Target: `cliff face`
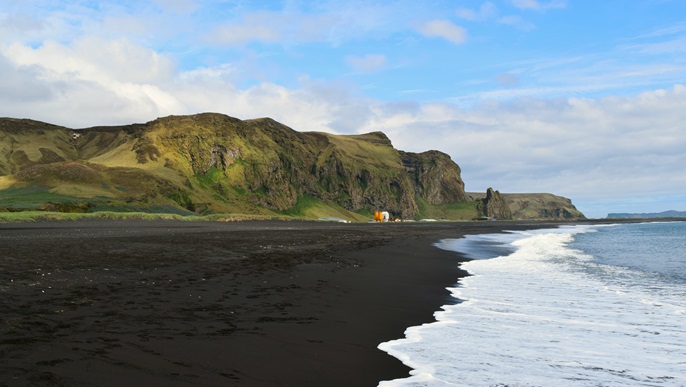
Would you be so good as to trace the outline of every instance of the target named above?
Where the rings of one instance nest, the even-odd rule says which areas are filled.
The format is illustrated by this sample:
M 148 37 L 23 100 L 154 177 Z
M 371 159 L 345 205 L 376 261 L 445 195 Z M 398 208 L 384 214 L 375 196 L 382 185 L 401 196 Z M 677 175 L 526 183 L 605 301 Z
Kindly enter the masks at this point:
M 464 183 L 461 178 L 461 171 L 458 165 L 446 154 L 438 151 L 433 150 L 417 154 L 399 151 L 402 164 L 409 176 L 415 190 L 415 194 L 424 199 L 431 204 L 438 205 L 468 200 L 464 191 Z
M 313 199 L 334 205 L 351 212 L 367 212 L 382 209 L 404 218 L 413 218 L 418 214 L 417 197 L 435 205 L 466 199 L 459 167 L 445 154 L 433 151 L 416 154 L 395 150 L 387 136 L 379 132 L 353 136 L 297 132 L 271 119 L 240 120 L 223 115 L 207 113 L 190 116 L 166 117 L 144 124 L 74 130 L 29 120 L 0 119 L 0 188 L 43 187 L 46 194 L 67 196 L 89 201 L 146 205 L 175 206 L 192 212 L 286 212 L 301 209 L 304 202 Z
M 506 194 L 505 197 L 513 213 L 513 219 L 555 219 L 566 220 L 585 219 L 584 214 L 577 210 L 570 199 L 552 194 L 542 193 L 538 194 Z
M 511 219 L 518 220 L 539 220 L 543 219 L 566 220 L 577 220 L 586 218 L 572 203 L 570 199 L 563 197 L 547 193 L 526 193 L 516 194 L 504 193 L 497 195 L 498 191 L 495 191 L 495 198 L 500 197 L 494 201 L 502 206 L 503 201 L 506 205 L 511 213 Z M 469 193 L 468 196 L 479 203 L 492 201 L 494 199 L 488 199 L 491 188 L 486 194 L 480 193 Z M 485 212 L 481 210 L 484 206 L 479 204 L 480 214 L 492 217 L 491 213 Z M 500 219 L 497 215 L 496 218 Z
M 502 220 L 508 220 L 512 219 L 512 214 L 509 205 L 503 196 L 498 191 L 488 187 L 485 198 L 478 200 L 477 208 L 480 216 L 484 216 L 490 218 Z
M 451 219 L 471 219 L 480 215 L 502 219 L 584 219 L 583 215 L 565 198 L 548 194 L 502 194 L 491 189 L 484 194 L 465 194 L 459 166 L 446 154 L 436 151 L 413 153 L 395 150 L 387 136 L 379 132 L 350 136 L 296 131 L 268 118 L 245 121 L 219 114 L 206 113 L 197 115 L 164 117 L 144 124 L 91 128 L 76 130 L 31 120 L 0 118 L 0 211 L 35 209 L 69 211 L 89 211 L 102 209 L 208 213 L 213 212 L 266 215 L 281 214 L 312 217 L 338 217 L 364 221 L 376 210 L 387 210 L 394 216 L 408 219 L 427 216 Z

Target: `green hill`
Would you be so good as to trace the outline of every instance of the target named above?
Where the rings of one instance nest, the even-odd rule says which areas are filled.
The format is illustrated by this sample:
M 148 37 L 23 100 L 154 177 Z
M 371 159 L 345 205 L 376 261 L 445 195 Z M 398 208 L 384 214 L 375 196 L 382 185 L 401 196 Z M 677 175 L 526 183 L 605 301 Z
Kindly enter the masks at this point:
M 0 118 L 0 211 L 28 211 L 32 210 L 70 212 L 127 211 L 158 212 L 182 214 L 238 214 L 271 217 L 340 218 L 353 221 L 368 221 L 376 210 L 389 211 L 394 218 L 415 219 L 427 217 L 453 219 L 470 219 L 478 217 L 481 206 L 465 194 L 459 166 L 446 154 L 436 151 L 413 153 L 396 150 L 382 132 L 346 136 L 312 132 L 298 132 L 269 118 L 241 120 L 220 114 L 205 113 L 195 115 L 166 117 L 142 124 L 81 129 L 77 130 L 25 119 Z

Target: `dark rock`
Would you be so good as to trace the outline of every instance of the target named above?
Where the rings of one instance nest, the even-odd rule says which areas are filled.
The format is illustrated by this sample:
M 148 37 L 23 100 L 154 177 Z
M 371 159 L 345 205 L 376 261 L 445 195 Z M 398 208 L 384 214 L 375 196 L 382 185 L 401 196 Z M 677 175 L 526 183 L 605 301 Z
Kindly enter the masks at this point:
M 478 209 L 480 215 L 493 219 L 506 220 L 512 219 L 512 213 L 507 202 L 500 192 L 491 188 L 487 188 L 486 197 L 478 201 L 477 209 Z

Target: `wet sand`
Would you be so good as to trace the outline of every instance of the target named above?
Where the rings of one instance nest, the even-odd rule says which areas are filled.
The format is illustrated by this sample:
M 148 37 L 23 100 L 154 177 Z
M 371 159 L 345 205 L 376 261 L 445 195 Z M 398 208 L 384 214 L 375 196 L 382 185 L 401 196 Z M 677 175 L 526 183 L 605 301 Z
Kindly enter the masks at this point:
M 470 234 L 543 227 L 552 224 L 495 222 L 451 223 L 358 224 L 258 221 L 228 223 L 163 221 L 69 221 L 0 224 L 0 385 L 77 385 L 336 386 L 375 386 L 380 381 L 409 376 L 409 369 L 396 359 L 377 349 L 379 343 L 403 337 L 406 327 L 433 321 L 433 312 L 452 301 L 446 289 L 464 275 L 457 266 L 463 257 L 433 246 L 438 240 Z

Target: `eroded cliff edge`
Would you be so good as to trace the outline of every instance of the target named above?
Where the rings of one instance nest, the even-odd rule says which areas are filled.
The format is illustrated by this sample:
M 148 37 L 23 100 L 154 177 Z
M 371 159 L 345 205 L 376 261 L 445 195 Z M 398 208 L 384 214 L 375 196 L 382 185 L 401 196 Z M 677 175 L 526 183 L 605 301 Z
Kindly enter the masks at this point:
M 205 113 L 196 115 L 163 117 L 144 124 L 89 128 L 76 130 L 31 120 L 0 118 L 0 210 L 34 209 L 68 211 L 122 210 L 169 211 L 207 213 L 279 214 L 310 217 L 334 215 L 353 220 L 364 220 L 375 210 L 384 209 L 403 219 L 421 218 L 428 214 L 438 213 L 454 219 L 467 219 L 478 216 L 479 200 L 465 194 L 460 168 L 447 154 L 433 150 L 417 154 L 396 150 L 387 136 L 380 132 L 347 136 L 313 132 L 299 132 L 269 118 L 241 120 L 217 113 Z M 566 218 L 567 213 L 550 211 L 544 217 Z M 490 212 L 494 211 L 496 199 L 490 198 Z M 504 209 L 501 205 L 498 216 L 503 217 Z

